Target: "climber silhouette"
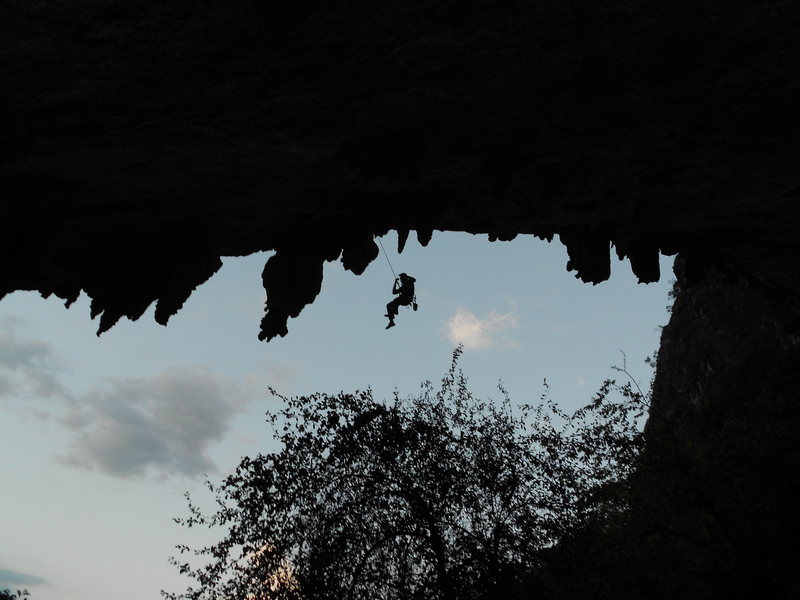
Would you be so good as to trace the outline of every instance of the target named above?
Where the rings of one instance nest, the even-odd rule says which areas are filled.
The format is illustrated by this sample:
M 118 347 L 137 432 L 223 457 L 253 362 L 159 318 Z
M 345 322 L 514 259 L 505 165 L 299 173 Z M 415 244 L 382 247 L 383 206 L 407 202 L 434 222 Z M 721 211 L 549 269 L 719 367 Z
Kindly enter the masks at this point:
M 386 329 L 392 328 L 395 324 L 394 319 L 397 315 L 399 306 L 407 306 L 413 304 L 416 311 L 415 293 L 414 284 L 416 279 L 404 273 L 401 273 L 394 283 L 392 293 L 399 296 L 387 304 L 387 312 L 386 316 L 390 319 Z

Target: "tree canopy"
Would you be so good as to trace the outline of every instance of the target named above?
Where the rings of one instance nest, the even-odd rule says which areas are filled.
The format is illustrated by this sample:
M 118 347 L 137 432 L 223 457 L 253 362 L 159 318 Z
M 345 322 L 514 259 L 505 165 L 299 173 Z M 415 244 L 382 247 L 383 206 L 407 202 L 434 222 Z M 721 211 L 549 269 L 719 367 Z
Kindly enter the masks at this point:
M 607 380 L 587 405 L 568 415 L 550 398 L 547 383 L 537 405 L 514 406 L 501 384 L 499 401 L 477 399 L 469 390 L 466 378 L 458 366 L 459 348 L 438 389 L 427 381 L 416 396 L 377 401 L 370 390 L 282 399 L 284 408 L 267 416 L 281 450 L 242 459 L 236 471 L 219 484 L 207 483 L 219 506 L 207 513 L 189 499 L 190 516 L 175 520 L 188 527 L 201 526 L 224 529 L 225 534 L 216 544 L 195 550 L 182 545 L 173 563 L 197 583 L 181 594 L 163 593 L 168 599 L 204 600 L 214 598 L 287 599 L 480 599 L 521 596 L 556 542 L 590 522 L 625 509 L 624 485 L 643 446 L 641 424 L 647 399 L 638 388 Z

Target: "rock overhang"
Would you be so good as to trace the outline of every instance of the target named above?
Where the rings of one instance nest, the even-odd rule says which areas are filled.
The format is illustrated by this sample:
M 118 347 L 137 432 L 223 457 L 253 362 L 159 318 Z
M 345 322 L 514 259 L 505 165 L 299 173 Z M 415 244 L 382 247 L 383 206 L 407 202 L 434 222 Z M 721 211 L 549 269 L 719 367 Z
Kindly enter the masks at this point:
M 79 8 L 48 2 L 9 2 L 0 7 L 3 97 L 0 101 L 0 221 L 3 225 L 0 294 L 23 288 L 73 301 L 82 289 L 89 295 L 102 332 L 124 316 L 135 320 L 155 301 L 157 322 L 166 323 L 195 288 L 218 270 L 221 256 L 276 250 L 263 274 L 269 300 L 260 338 L 286 334 L 287 324 L 320 291 L 322 262 L 340 258 L 356 274 L 378 255 L 373 237 L 395 229 L 403 239 L 413 230 L 424 246 L 435 230 L 479 232 L 500 240 L 527 233 L 551 240 L 556 233 L 569 250 L 568 266 L 583 281 L 596 283 L 609 276 L 611 245 L 643 282 L 658 278 L 658 252 L 683 255 L 689 282 L 714 264 L 796 304 L 800 288 L 796 271 L 800 140 L 798 122 L 800 53 L 794 40 L 800 18 L 787 2 L 761 8 L 742 3 L 579 3 L 420 2 L 415 4 L 308 1 L 280 9 L 252 0 L 225 3 L 88 0 Z

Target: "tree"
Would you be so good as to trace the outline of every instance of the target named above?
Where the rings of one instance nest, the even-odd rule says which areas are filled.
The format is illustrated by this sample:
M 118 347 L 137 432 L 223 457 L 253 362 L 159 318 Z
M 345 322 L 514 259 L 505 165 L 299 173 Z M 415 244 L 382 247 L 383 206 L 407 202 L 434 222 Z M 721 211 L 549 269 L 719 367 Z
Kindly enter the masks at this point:
M 219 543 L 193 552 L 207 561 L 199 567 L 173 558 L 173 564 L 200 584 L 179 595 L 164 593 L 170 599 L 250 598 L 255 599 L 480 599 L 515 596 L 523 582 L 536 572 L 555 542 L 589 522 L 624 509 L 624 493 L 620 492 L 642 446 L 641 423 L 646 398 L 639 391 L 607 381 L 587 406 L 568 416 L 544 392 L 538 405 L 514 408 L 501 385 L 501 402 L 476 400 L 458 366 L 459 347 L 438 391 L 428 381 L 418 395 L 385 403 L 374 400 L 371 391 L 283 398 L 284 408 L 268 417 L 282 450 L 242 460 L 237 469 L 218 486 L 207 482 L 218 503 L 218 510 L 206 515 L 189 499 L 190 517 L 175 520 L 186 526 L 222 527 L 227 531 Z M 178 546 L 181 554 L 193 553 L 187 546 Z

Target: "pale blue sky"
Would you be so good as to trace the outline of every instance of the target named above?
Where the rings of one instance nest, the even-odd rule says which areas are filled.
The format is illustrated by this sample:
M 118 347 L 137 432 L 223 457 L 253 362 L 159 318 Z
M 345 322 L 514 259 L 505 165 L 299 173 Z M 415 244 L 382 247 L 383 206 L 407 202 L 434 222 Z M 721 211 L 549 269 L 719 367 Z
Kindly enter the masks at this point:
M 613 262 L 611 280 L 596 286 L 584 284 L 565 271 L 566 251 L 557 241 L 550 244 L 531 237 L 490 244 L 485 237 L 436 232 L 428 248 L 418 246 L 413 233 L 403 254 L 397 257 L 393 231 L 383 241 L 396 270 L 416 276 L 419 312 L 401 309 L 396 328 L 386 331 L 385 304 L 391 297 L 392 275 L 382 255 L 358 278 L 335 263 L 327 263 L 321 296 L 289 325 L 289 336 L 266 344 L 256 341 L 264 297 L 260 276 L 267 254 L 225 259 L 223 269 L 192 296 L 166 329 L 154 323 L 151 309 L 136 323 L 124 321 L 98 339 L 85 296 L 67 311 L 57 299 L 43 300 L 31 293 L 15 293 L 0 302 L 0 478 L 4 491 L 0 499 L 0 586 L 17 587 L 20 577 L 38 600 L 156 600 L 160 589 L 182 590 L 186 582 L 165 562 L 175 544 L 202 540 L 203 532 L 185 532 L 170 521 L 173 516 L 186 514 L 182 492 L 199 490 L 205 471 L 218 478 L 234 467 L 241 456 L 269 448 L 269 433 L 262 414 L 276 403 L 265 391 L 269 384 L 285 395 L 373 388 L 377 397 L 414 393 L 423 379 L 438 380 L 447 368 L 457 338 L 467 344 L 462 364 L 476 394 L 497 396 L 496 385 L 500 378 L 516 403 L 535 402 L 547 377 L 553 398 L 569 409 L 585 402 L 621 360 L 619 349 L 626 350 L 629 367 L 645 384 L 651 374 L 642 361 L 657 348 L 661 326 L 666 322 L 672 260 L 662 256 L 662 281 L 638 286 L 627 263 Z

